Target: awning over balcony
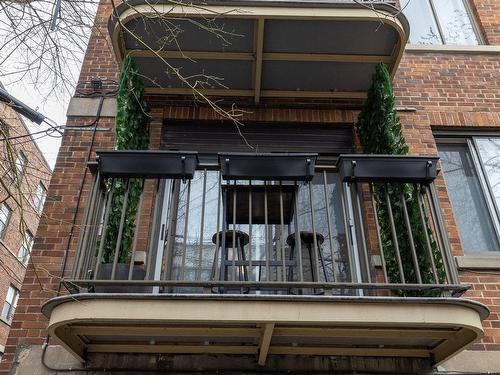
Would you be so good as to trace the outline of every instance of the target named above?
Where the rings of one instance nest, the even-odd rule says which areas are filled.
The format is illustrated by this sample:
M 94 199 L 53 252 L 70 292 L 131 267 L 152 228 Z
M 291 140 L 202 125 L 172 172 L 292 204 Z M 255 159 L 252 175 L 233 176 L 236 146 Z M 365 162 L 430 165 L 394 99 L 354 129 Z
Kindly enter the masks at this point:
M 280 2 L 270 1 L 210 1 L 202 5 L 174 6 L 170 3 L 130 0 L 118 7 L 116 16 L 109 20 L 109 30 L 118 62 L 130 52 L 134 57 L 149 93 L 158 94 L 191 95 L 194 87 L 209 95 L 252 98 L 257 102 L 265 98 L 363 98 L 370 84 L 375 64 L 385 62 L 393 76 L 400 61 L 409 32 L 407 20 L 390 3 L 365 1 L 363 5 L 350 1 L 331 1 L 327 2 L 295 1 Z
M 429 298 L 300 296 L 170 295 L 79 294 L 54 298 L 43 306 L 42 311 L 50 320 L 48 330 L 63 346 L 77 357 L 84 361 L 86 353 L 158 353 L 187 354 L 202 353 L 244 355 L 255 355 L 260 365 L 264 365 L 269 355 L 404 357 L 428 358 L 432 364 L 440 363 L 483 335 L 481 321 L 487 317 L 488 311 L 483 305 L 469 300 L 450 298 Z

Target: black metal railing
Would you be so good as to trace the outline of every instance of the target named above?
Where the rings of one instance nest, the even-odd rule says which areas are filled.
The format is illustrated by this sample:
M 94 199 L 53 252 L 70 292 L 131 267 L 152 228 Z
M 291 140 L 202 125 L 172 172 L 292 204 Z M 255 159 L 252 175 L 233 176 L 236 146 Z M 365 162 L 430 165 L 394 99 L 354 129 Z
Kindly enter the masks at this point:
M 92 165 L 93 178 L 87 200 L 72 275 L 63 282 L 72 291 L 152 293 L 207 293 L 385 295 L 461 295 L 468 287 L 459 284 L 433 181 L 436 175 L 436 158 L 380 157 L 353 155 L 341 157 L 337 166 L 314 165 L 314 160 L 304 154 L 304 177 L 280 175 L 280 179 L 259 179 L 258 168 L 245 178 L 245 167 L 254 161 L 245 160 L 243 170 L 238 170 L 237 157 L 223 156 L 219 163 L 196 163 L 196 170 L 191 173 L 185 169 L 186 157 L 179 153 L 180 166 L 175 174 L 165 170 L 141 172 L 141 167 L 126 172 L 112 173 Z M 277 155 L 261 155 L 253 158 L 263 166 L 273 165 Z M 139 165 L 146 165 L 151 152 L 143 155 Z M 116 185 L 122 186 L 120 199 L 116 199 Z M 287 167 L 286 156 L 279 168 Z M 263 167 L 263 175 L 273 169 Z

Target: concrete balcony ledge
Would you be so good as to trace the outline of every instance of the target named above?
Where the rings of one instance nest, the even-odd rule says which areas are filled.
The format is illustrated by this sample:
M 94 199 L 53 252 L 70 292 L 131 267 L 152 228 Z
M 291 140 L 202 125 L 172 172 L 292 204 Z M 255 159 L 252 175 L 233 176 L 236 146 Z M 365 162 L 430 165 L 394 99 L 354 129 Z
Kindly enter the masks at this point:
M 308 357 L 325 356 L 353 356 L 423 358 L 435 365 L 444 361 L 484 335 L 481 323 L 488 315 L 488 309 L 482 304 L 465 299 L 338 296 L 290 296 L 179 294 L 77 294 L 50 299 L 41 309 L 49 321 L 49 334 L 83 363 L 88 353 L 144 353 L 254 355 L 260 365 L 264 365 L 268 356 L 283 355 L 296 355 Z

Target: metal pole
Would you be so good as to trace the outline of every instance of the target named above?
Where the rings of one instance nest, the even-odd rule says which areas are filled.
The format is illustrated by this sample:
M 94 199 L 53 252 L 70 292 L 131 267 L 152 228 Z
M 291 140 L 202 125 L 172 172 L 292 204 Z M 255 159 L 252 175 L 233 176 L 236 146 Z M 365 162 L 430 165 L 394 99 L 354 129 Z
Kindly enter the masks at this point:
M 422 200 L 421 191 L 418 185 L 415 185 L 414 188 L 415 189 L 418 201 L 419 211 L 425 236 L 426 242 L 427 247 L 430 259 L 433 275 L 434 280 L 437 285 L 439 283 L 439 279 L 437 274 L 437 270 L 435 264 L 431 243 L 427 229 L 427 224 L 426 217 L 424 213 L 422 208 L 423 204 Z
M 378 244 L 379 244 L 380 253 L 382 268 L 385 282 L 390 283 L 390 281 L 387 274 L 385 258 L 382 241 L 381 238 L 381 231 L 378 219 L 378 213 L 376 199 L 374 193 L 373 185 L 371 182 L 369 185 L 371 198 L 373 209 L 377 235 Z
M 401 258 L 398 240 L 392 211 L 392 207 L 390 202 L 388 184 L 385 185 L 386 188 L 384 192 L 387 207 L 391 230 L 392 237 L 394 242 L 395 254 L 397 260 L 398 268 L 400 275 L 401 282 L 404 283 L 406 282 L 403 268 Z
M 406 200 L 402 189 L 400 192 L 400 197 L 403 209 L 403 214 L 405 223 L 407 230 L 410 247 L 412 258 L 414 265 L 417 281 L 420 285 L 422 282 L 421 275 L 420 273 L 417 255 L 413 237 L 413 234 L 411 229 L 411 225 L 407 209 Z
M 111 280 L 115 279 L 116 272 L 116 268 L 119 260 L 120 250 L 122 240 L 123 230 L 126 214 L 130 189 L 130 180 L 126 178 L 127 184 L 127 189 L 124 198 L 121 215 L 118 233 L 116 242 L 114 258 L 113 263 L 111 276 Z

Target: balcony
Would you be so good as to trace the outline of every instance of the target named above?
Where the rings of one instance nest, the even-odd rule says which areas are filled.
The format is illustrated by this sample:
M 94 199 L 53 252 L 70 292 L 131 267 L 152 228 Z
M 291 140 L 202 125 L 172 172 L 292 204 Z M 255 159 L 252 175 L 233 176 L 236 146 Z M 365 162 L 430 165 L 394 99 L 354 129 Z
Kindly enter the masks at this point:
M 313 154 L 218 154 L 218 161 L 189 152 L 107 151 L 98 153 L 98 161 L 89 165 L 93 178 L 87 200 L 72 274 L 63 281 L 71 295 L 54 298 L 44 305 L 43 312 L 50 319 L 49 332 L 60 344 L 83 361 L 93 353 L 125 353 L 218 354 L 254 357 L 264 367 L 268 357 L 283 355 L 306 356 L 402 357 L 423 359 L 437 365 L 483 335 L 481 322 L 489 313 L 483 305 L 460 297 L 469 286 L 459 284 L 433 181 L 437 174 L 436 157 L 343 155 L 334 166 Z
M 129 53 L 134 57 L 148 94 L 193 95 L 193 87 L 201 94 L 218 97 L 236 97 L 257 103 L 278 98 L 350 99 L 363 99 L 366 95 L 376 63 L 387 63 L 392 77 L 396 71 L 409 35 L 407 18 L 395 8 L 393 1 L 368 1 L 358 2 L 347 0 L 317 1 L 210 1 L 201 5 L 182 6 L 160 1 L 151 3 L 140 0 L 127 2 L 118 6 L 116 14 L 109 19 L 108 27 L 116 57 L 119 62 Z

